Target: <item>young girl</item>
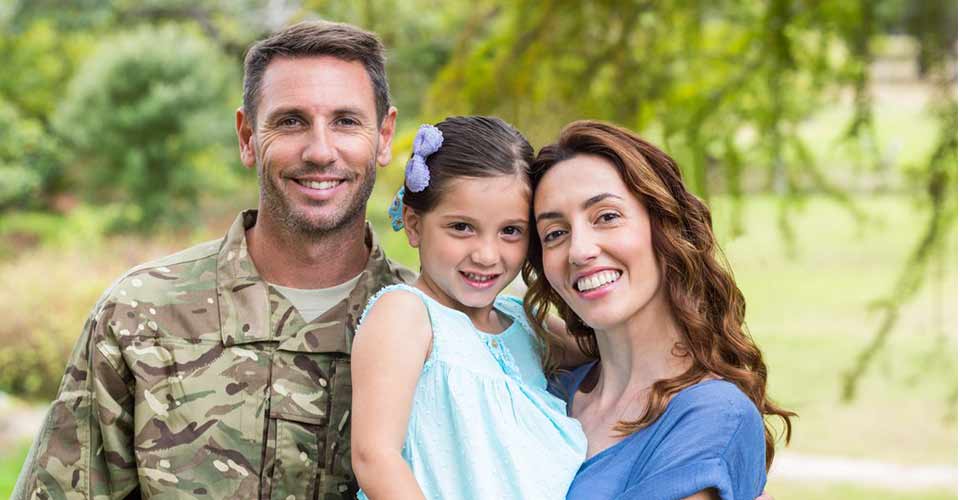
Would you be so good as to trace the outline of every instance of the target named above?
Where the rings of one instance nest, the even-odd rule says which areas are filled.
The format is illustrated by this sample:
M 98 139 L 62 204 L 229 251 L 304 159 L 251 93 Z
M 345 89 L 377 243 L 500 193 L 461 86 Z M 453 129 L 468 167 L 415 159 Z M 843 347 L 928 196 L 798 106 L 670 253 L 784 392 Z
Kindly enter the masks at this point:
M 361 490 L 359 498 L 530 499 L 562 499 L 586 453 L 586 440 L 578 422 L 566 415 L 565 403 L 550 394 L 541 368 L 540 347 L 524 314 L 521 300 L 497 296 L 517 275 L 527 256 L 531 191 L 527 171 L 534 154 L 531 147 L 517 131 L 499 119 L 484 117 L 451 117 L 435 126 L 422 126 L 414 142 L 414 154 L 408 164 L 402 198 L 402 223 L 411 245 L 419 250 L 422 273 L 413 286 L 399 285 L 387 287 L 371 300 L 355 339 L 352 355 L 353 399 L 352 462 Z

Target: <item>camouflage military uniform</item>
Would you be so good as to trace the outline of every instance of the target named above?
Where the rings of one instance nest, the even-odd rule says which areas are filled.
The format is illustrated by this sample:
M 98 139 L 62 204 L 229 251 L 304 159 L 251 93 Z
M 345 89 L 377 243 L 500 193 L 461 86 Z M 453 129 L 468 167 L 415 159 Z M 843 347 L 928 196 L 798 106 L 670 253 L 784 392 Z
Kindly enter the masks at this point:
M 385 285 L 412 279 L 413 274 L 387 260 L 368 229 L 371 253 L 363 275 L 349 297 L 310 323 L 305 323 L 289 301 L 261 279 L 247 253 L 244 231 L 255 223 L 256 211 L 242 213 L 223 240 L 206 243 L 131 270 L 106 292 L 92 312 L 68 364 L 63 381 L 21 475 L 14 498 L 117 498 L 134 497 L 244 499 L 353 499 L 357 488 L 350 464 L 349 433 L 351 390 L 349 355 L 356 321 L 371 294 Z

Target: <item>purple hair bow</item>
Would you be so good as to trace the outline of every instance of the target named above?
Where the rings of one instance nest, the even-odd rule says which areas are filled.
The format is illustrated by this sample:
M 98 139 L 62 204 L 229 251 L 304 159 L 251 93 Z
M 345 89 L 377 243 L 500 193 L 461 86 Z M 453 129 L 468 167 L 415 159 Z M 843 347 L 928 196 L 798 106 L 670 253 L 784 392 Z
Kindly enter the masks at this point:
M 438 151 L 443 142 L 443 136 L 441 131 L 433 125 L 424 124 L 420 126 L 414 139 L 412 155 L 406 166 L 405 173 L 405 183 L 411 192 L 421 192 L 429 186 L 430 175 L 426 162 L 426 157 Z

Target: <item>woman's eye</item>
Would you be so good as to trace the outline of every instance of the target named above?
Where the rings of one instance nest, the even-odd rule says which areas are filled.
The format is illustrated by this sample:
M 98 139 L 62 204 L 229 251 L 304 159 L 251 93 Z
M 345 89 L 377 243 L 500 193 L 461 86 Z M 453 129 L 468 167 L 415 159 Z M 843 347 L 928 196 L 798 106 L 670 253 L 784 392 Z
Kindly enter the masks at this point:
M 598 220 L 600 222 L 612 222 L 621 217 L 619 213 L 613 212 L 607 212 L 599 215 Z
M 550 231 L 545 234 L 543 238 L 544 243 L 548 243 L 554 241 L 558 238 L 562 236 L 565 232 L 561 230 L 553 230 L 555 231 Z

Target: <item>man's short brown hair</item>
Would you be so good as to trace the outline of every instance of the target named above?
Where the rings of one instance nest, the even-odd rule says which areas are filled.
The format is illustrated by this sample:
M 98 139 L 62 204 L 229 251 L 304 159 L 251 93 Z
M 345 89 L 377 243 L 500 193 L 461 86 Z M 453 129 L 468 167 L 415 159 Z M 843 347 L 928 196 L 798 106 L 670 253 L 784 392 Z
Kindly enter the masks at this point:
M 244 85 L 243 102 L 244 112 L 251 124 L 255 125 L 257 107 L 259 103 L 262 80 L 267 67 L 274 57 L 297 57 L 330 56 L 346 61 L 358 61 L 363 64 L 372 83 L 374 92 L 378 126 L 382 121 L 390 105 L 390 94 L 385 68 L 385 49 L 379 38 L 374 34 L 348 24 L 322 21 L 304 21 L 286 28 L 251 46 L 246 55 L 244 63 Z

